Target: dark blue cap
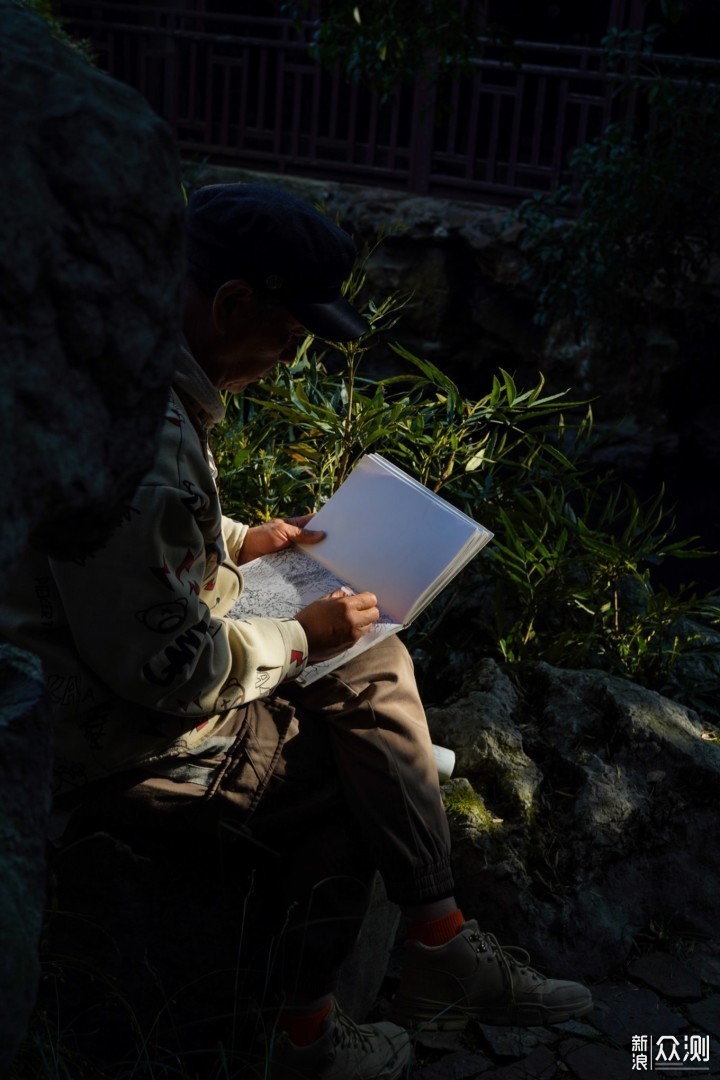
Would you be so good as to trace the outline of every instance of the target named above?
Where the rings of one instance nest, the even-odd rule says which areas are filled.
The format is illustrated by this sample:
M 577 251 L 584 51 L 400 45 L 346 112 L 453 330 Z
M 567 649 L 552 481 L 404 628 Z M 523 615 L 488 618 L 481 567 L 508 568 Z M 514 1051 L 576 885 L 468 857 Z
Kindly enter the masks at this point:
M 236 183 L 211 185 L 198 189 L 190 197 L 186 214 L 187 257 L 190 268 L 200 286 L 215 291 L 227 280 L 242 279 L 258 289 L 270 293 L 310 332 L 330 341 L 349 341 L 361 337 L 368 329 L 368 323 L 342 295 L 342 284 L 351 272 L 356 256 L 356 248 L 350 236 L 308 203 L 278 188 L 269 185 Z

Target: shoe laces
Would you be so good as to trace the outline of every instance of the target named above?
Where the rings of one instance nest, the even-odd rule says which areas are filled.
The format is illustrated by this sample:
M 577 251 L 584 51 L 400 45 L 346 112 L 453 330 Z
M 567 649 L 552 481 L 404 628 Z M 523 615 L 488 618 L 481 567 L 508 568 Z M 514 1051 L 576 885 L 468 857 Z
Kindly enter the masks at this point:
M 486 952 L 489 948 L 498 960 L 509 989 L 513 990 L 513 971 L 516 970 L 520 973 L 529 976 L 537 983 L 544 981 L 543 976 L 530 966 L 530 957 L 528 952 L 520 947 L 512 946 L 501 946 L 493 934 L 486 932 L 472 932 L 471 940 L 478 943 L 475 947 L 477 952 Z
M 332 1035 L 335 1044 L 343 1048 L 357 1048 L 366 1053 L 372 1051 L 372 1041 L 368 1034 L 364 1033 L 353 1020 L 338 1007 L 336 1006 L 335 1022 Z

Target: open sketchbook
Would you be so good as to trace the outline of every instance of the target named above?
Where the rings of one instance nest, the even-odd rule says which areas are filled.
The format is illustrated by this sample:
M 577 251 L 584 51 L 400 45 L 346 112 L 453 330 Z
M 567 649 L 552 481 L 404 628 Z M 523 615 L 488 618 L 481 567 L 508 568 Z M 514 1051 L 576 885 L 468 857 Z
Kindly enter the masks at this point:
M 313 518 L 310 527 L 327 533 L 320 543 L 295 547 L 256 559 L 242 566 L 244 589 L 229 614 L 232 618 L 264 617 L 291 618 L 302 608 L 344 585 L 356 592 L 369 591 L 377 595 L 381 620 L 351 648 L 329 660 L 309 664 L 297 682 L 308 684 L 389 635 L 407 626 L 491 538 L 492 533 L 376 453 L 362 458 L 344 482 Z

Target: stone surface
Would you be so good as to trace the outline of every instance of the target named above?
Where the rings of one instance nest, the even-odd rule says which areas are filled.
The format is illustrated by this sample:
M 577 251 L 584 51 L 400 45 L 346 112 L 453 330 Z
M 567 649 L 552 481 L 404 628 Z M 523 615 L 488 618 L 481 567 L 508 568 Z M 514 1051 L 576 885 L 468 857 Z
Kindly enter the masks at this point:
M 9 0 L 0 0 L 0 37 L 4 46 L 0 75 L 0 137 L 3 147 L 0 222 L 4 241 L 0 255 L 0 338 L 3 360 L 0 424 L 4 465 L 0 487 L 0 550 L 6 566 L 31 533 L 51 552 L 69 556 L 100 541 L 151 462 L 174 360 L 180 313 L 179 292 L 182 269 L 182 201 L 176 152 L 169 130 L 137 93 L 94 70 L 78 52 L 53 40 L 41 19 Z
M 546 1028 L 536 1028 L 502 1027 L 483 1024 L 478 1024 L 483 1040 L 491 1051 L 495 1059 L 518 1059 L 527 1057 L 529 1053 L 542 1044 L 553 1041 L 556 1036 Z
M 507 944 L 523 944 L 539 967 L 561 977 L 603 977 L 625 960 L 635 936 L 654 926 L 673 934 L 713 935 L 720 892 L 720 819 L 716 793 L 720 769 L 720 746 L 703 739 L 703 727 L 692 712 L 661 696 L 622 679 L 593 671 L 569 672 L 537 664 L 511 682 L 491 661 L 482 661 L 470 675 L 465 688 L 443 708 L 428 710 L 433 740 L 455 750 L 459 763 L 454 789 L 448 792 L 456 874 L 461 905 Z M 485 812 L 484 819 L 474 811 L 467 790 L 459 801 L 455 795 L 465 773 Z
M 719 1039 L 720 1037 L 720 995 L 716 994 L 699 1002 L 691 1004 L 688 1008 L 688 1015 L 693 1024 Z
M 106 537 L 152 459 L 174 361 L 179 324 L 183 210 L 177 156 L 169 131 L 138 94 L 101 74 L 75 50 L 54 40 L 40 18 L 11 0 L 0 0 L 0 139 L 2 146 L 0 289 L 0 448 L 4 462 L 0 484 L 0 550 L 6 578 L 28 539 L 58 557 L 83 557 Z M 44 903 L 44 853 L 49 785 L 49 734 L 40 672 L 33 660 L 3 646 L 0 707 L 2 830 L 0 862 L 0 1071 L 4 1072 L 22 1036 L 35 995 L 38 974 L 37 945 Z
M 631 1075 L 632 1061 L 630 1054 L 616 1048 L 597 1043 L 585 1043 L 575 1040 L 571 1040 L 559 1049 L 563 1062 L 569 1067 L 571 1074 L 579 1080 L 607 1080 Z
M 487 1074 L 496 1076 L 492 1061 L 480 1054 L 464 1052 L 458 1052 L 445 1057 L 441 1061 L 414 1070 L 412 1074 L 413 1080 L 473 1080 L 480 1075 Z
M 25 1028 L 35 1001 L 39 964 L 37 945 L 45 901 L 45 868 L 44 839 L 49 806 L 50 775 L 49 726 L 42 669 L 36 658 L 6 644 L 0 644 L 0 861 L 2 877 L 0 891 L 0 1075 L 4 1075 Z
M 645 984 L 658 993 L 672 999 L 691 1001 L 702 997 L 702 989 L 700 980 L 682 961 L 668 953 L 652 952 L 629 964 L 628 972 L 635 980 Z
M 588 1019 L 591 1024 L 619 1045 L 629 1050 L 633 1035 L 675 1035 L 687 1026 L 687 1021 L 682 1014 L 670 1008 L 652 991 L 629 984 L 605 983 L 593 988 L 594 1008 Z
M 453 749 L 456 755 L 455 775 L 468 778 L 482 793 L 483 799 L 502 815 L 508 813 L 525 818 L 531 809 L 542 779 L 541 771 L 524 751 L 522 734 L 517 723 L 520 707 L 519 694 L 509 678 L 491 661 L 481 661 L 474 670 L 461 699 L 444 707 L 428 709 L 428 719 L 435 742 Z
M 708 951 L 702 946 L 685 957 L 688 966 L 700 979 L 704 983 L 720 990 L 720 955 Z

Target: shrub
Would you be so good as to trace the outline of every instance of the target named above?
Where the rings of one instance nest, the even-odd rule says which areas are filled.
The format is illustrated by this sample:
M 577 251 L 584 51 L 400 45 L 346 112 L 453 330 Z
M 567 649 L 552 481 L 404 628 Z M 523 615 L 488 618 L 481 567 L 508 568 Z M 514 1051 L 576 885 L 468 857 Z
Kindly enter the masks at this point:
M 678 617 L 718 621 L 717 596 L 699 597 L 689 588 L 673 594 L 654 586 L 653 569 L 668 558 L 696 558 L 705 554 L 689 539 L 674 539 L 674 522 L 662 506 L 662 492 L 645 504 L 610 474 L 597 476 L 590 467 L 589 452 L 596 442 L 589 406 L 560 394 L 545 394 L 542 377 L 531 390 L 519 390 L 510 374 L 500 370 L 483 397 L 469 401 L 437 366 L 394 344 L 393 350 L 407 364 L 407 373 L 375 378 L 362 374 L 362 359 L 402 308 L 402 300 L 391 298 L 368 309 L 373 331 L 364 340 L 340 347 L 341 364 L 326 350 L 306 341 L 293 368 L 280 370 L 248 396 L 233 399 L 214 443 L 226 511 L 248 521 L 315 510 L 338 486 L 360 456 L 369 451 L 381 453 L 492 530 L 496 538 L 406 633 L 426 693 L 447 692 L 474 658 L 488 654 L 508 664 L 539 660 L 566 666 L 598 666 L 663 690 L 678 657 L 697 643 L 692 635 L 674 633 Z
M 655 26 L 644 32 L 611 30 L 604 41 L 608 66 L 616 78 L 616 97 L 632 94 L 639 103 L 634 124 L 613 121 L 599 137 L 576 150 L 570 159 L 574 180 L 550 196 L 539 194 L 523 202 L 514 213 L 525 226 L 523 244 L 528 254 L 527 280 L 537 303 L 537 322 L 543 325 L 565 319 L 579 338 L 593 330 L 599 347 L 617 355 L 632 347 L 635 333 L 647 325 L 653 312 L 685 308 L 695 304 L 699 286 L 720 249 L 720 204 L 717 177 L 720 166 L 720 94 L 716 65 L 657 55 L 654 47 L 662 28 Z

